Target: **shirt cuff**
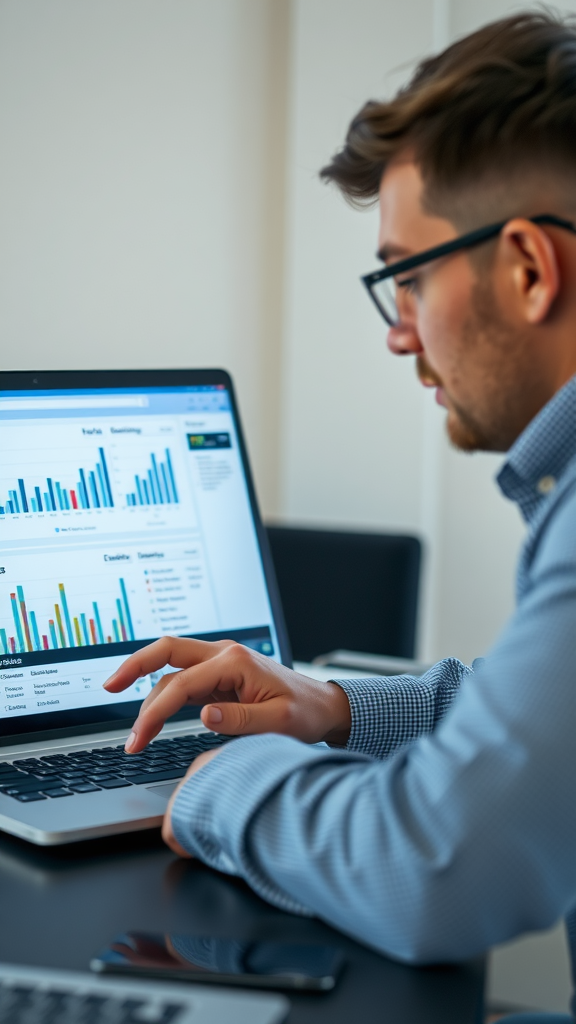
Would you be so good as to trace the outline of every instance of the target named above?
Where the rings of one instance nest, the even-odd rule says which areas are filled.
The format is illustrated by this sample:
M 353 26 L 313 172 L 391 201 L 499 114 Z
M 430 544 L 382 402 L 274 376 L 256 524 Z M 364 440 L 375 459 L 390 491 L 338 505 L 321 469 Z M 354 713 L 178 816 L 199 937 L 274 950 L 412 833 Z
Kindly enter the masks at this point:
M 349 700 L 351 713 L 351 731 L 345 750 L 355 752 L 359 751 L 380 759 L 386 758 L 403 746 L 424 734 L 432 732 L 454 699 L 463 677 L 473 671 L 456 658 L 448 658 L 436 664 L 419 678 L 408 675 L 345 679 L 334 678 L 330 681 L 343 688 Z
M 242 877 L 258 892 L 262 891 L 264 881 L 253 852 L 248 850 L 247 832 L 251 821 L 267 799 L 292 772 L 321 758 L 338 759 L 348 756 L 343 752 L 328 750 L 325 745 L 308 745 L 289 737 L 273 734 L 239 738 L 222 747 L 217 755 L 186 781 L 179 791 L 172 809 L 171 822 L 175 837 L 183 848 L 217 870 Z M 309 915 L 310 911 L 276 886 L 267 885 L 265 898 L 281 909 L 294 913 Z

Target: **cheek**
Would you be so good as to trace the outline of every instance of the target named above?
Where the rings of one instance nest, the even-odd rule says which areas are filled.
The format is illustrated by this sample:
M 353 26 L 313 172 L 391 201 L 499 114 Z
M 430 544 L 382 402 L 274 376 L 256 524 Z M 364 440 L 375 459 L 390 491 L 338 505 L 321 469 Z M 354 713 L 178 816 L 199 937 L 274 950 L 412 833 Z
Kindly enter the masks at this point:
M 418 307 L 418 315 L 417 326 L 424 350 L 433 367 L 440 370 L 459 362 L 465 352 L 464 340 L 470 309 L 470 285 L 469 274 L 448 274 L 448 264 L 443 270 L 431 276 Z

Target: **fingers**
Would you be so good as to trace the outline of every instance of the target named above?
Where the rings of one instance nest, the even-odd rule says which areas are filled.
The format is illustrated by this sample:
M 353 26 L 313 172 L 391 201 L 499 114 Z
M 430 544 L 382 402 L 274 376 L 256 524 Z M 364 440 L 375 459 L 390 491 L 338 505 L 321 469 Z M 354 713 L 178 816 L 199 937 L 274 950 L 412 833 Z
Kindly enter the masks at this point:
M 269 732 L 295 735 L 296 724 L 292 713 L 291 702 L 286 695 L 279 695 L 260 702 L 248 704 L 234 703 L 218 703 L 205 705 L 201 712 L 201 719 L 204 725 L 212 731 L 226 735 L 260 734 Z
M 169 664 L 178 668 L 184 668 L 199 663 L 213 656 L 216 644 L 203 641 L 165 636 L 131 655 L 107 681 L 104 685 L 108 692 L 116 693 L 124 690 L 139 678 L 164 667 Z
M 174 791 L 171 797 L 163 820 L 162 831 L 162 837 L 164 841 L 177 855 L 187 858 L 191 858 L 191 854 L 183 848 L 176 838 L 173 831 L 171 818 L 174 803 L 181 788 L 188 780 L 193 775 L 202 767 L 220 753 L 220 748 L 205 752 L 197 757 L 192 763 L 186 774 Z
M 191 855 L 184 849 L 176 839 L 172 827 L 171 816 L 174 803 L 181 788 L 193 772 L 193 764 L 188 770 L 184 777 L 172 793 L 164 816 L 161 833 L 164 841 L 176 854 L 182 857 L 190 858 Z
M 187 704 L 203 704 L 216 688 L 233 691 L 242 681 L 241 671 L 225 658 L 220 661 L 213 657 L 212 659 L 176 674 L 161 688 L 157 694 L 153 692 L 141 708 L 126 746 L 127 751 L 133 753 L 143 749 L 160 731 L 166 720 Z
M 178 855 L 184 858 L 191 858 L 191 854 L 186 851 L 176 839 L 173 832 L 170 815 L 167 811 L 163 820 L 162 829 L 162 837 L 165 843 Z

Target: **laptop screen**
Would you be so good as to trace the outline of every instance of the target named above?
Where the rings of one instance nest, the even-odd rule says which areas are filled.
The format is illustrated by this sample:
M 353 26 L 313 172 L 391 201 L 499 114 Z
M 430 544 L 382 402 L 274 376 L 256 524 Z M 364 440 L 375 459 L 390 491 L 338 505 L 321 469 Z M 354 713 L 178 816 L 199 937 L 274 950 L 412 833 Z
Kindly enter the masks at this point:
M 4 390 L 9 373 L 0 376 L 0 732 L 1 736 L 131 717 L 162 673 L 145 677 L 122 695 L 108 695 L 101 685 L 129 653 L 165 634 L 212 640 L 232 638 L 280 661 L 284 653 L 261 547 L 261 533 L 229 380 L 224 373 L 186 374 L 193 382 L 153 385 L 148 381 L 171 374 L 139 374 L 136 386 L 43 386 Z

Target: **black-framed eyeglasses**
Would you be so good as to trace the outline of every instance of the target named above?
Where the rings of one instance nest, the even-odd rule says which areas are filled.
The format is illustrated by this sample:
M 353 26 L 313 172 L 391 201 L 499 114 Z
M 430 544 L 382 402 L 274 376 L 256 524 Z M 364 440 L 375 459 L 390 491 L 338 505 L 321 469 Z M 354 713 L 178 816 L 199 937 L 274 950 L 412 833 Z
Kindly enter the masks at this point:
M 424 264 L 464 249 L 478 245 L 498 235 L 510 219 L 483 227 L 452 240 L 414 255 L 406 259 L 397 261 L 374 272 L 360 277 L 379 311 L 390 327 L 397 326 L 400 322 L 396 296 L 398 287 L 410 285 L 410 279 L 396 280 L 402 275 Z M 566 229 L 576 234 L 576 224 L 551 214 L 543 214 L 528 218 L 533 224 L 548 224 Z

